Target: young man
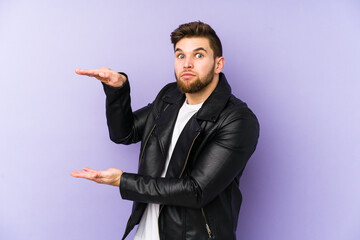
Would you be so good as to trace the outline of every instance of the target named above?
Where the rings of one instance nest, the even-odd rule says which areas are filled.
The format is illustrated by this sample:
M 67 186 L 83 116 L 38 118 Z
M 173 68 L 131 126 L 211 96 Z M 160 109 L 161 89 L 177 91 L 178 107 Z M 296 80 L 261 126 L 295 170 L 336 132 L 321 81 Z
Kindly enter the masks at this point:
M 251 111 L 246 104 L 231 94 L 231 89 L 222 71 L 224 64 L 221 42 L 213 29 L 208 25 L 201 22 L 191 22 L 180 26 L 170 35 L 174 46 L 176 83 L 170 83 L 161 90 L 152 104 L 133 112 L 130 105 L 130 88 L 127 76 L 107 68 L 90 70 L 76 69 L 77 74 L 95 77 L 103 83 L 106 96 L 106 116 L 111 140 L 117 143 L 129 144 L 141 141 L 141 148 L 138 174 L 126 173 L 119 169 L 112 168 L 105 171 L 99 171 L 87 168 L 72 172 L 72 176 L 84 178 L 100 183 L 119 186 L 122 198 L 134 201 L 133 209 L 125 230 L 124 239 L 137 223 L 139 226 L 134 239 L 172 239 L 187 239 L 191 240 L 214 239 L 228 240 L 235 239 L 238 216 L 242 198 L 239 188 L 239 179 L 249 158 L 255 150 L 259 134 L 259 125 L 255 115 Z

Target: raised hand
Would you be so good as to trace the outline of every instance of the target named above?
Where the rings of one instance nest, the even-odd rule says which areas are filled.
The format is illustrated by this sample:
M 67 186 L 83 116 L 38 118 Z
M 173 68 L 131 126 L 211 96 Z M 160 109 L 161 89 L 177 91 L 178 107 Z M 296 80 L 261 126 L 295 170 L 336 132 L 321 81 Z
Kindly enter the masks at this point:
M 85 75 L 90 77 L 94 77 L 104 83 L 110 86 L 115 87 L 120 87 L 124 84 L 126 80 L 125 76 L 111 69 L 106 67 L 101 67 L 103 68 L 95 69 L 81 69 L 77 68 L 76 67 L 75 72 L 80 75 Z
M 78 170 L 71 172 L 71 176 L 79 178 L 84 178 L 98 183 L 116 186 L 120 186 L 120 182 L 121 176 L 123 173 L 123 171 L 119 169 L 114 168 L 110 168 L 105 171 L 100 171 L 84 167 L 83 170 L 84 171 Z

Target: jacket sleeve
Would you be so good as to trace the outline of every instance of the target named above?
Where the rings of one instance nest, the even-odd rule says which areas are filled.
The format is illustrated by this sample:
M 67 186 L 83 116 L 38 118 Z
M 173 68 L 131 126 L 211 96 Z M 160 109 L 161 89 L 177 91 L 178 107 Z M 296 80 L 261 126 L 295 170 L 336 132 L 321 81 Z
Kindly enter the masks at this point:
M 110 138 L 114 143 L 130 144 L 135 143 L 141 140 L 141 139 L 145 124 L 147 115 L 151 108 L 151 104 L 136 111 L 132 112 L 131 104 L 130 91 L 130 87 L 128 79 L 125 73 L 120 73 L 125 75 L 127 79 L 123 86 L 117 88 L 109 86 L 103 83 L 104 91 L 106 95 L 106 112 L 107 122 Z
M 120 184 L 120 190 L 122 198 L 135 201 L 142 202 L 181 206 L 198 208 L 204 206 L 212 200 L 224 190 L 235 178 L 241 174 L 248 160 L 254 151 L 256 147 L 259 134 L 259 125 L 257 120 L 250 110 L 239 113 L 230 114 L 223 122 L 212 139 L 207 144 L 195 160 L 195 164 L 191 171 L 190 175 L 178 179 L 174 178 L 155 178 L 135 174 L 123 173 Z

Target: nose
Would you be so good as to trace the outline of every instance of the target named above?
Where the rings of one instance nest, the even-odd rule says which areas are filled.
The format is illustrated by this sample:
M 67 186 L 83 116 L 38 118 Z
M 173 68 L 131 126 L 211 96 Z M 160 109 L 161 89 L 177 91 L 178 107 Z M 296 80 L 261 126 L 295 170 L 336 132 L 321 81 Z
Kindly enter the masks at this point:
M 186 60 L 184 62 L 184 67 L 183 65 L 184 69 L 189 69 L 193 68 L 193 63 L 191 59 L 190 58 L 186 58 Z

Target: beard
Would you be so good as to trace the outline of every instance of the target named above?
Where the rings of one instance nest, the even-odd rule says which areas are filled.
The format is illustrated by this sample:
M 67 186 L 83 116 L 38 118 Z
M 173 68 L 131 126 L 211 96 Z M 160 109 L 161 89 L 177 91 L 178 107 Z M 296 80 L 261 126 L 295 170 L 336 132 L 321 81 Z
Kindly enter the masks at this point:
M 196 77 L 195 80 L 194 78 L 190 84 L 185 83 L 190 80 L 182 80 L 181 81 L 180 76 L 175 75 L 177 82 L 177 86 L 179 90 L 183 93 L 195 93 L 200 91 L 206 87 L 211 83 L 213 79 L 215 74 L 213 71 L 209 71 L 203 78 Z

